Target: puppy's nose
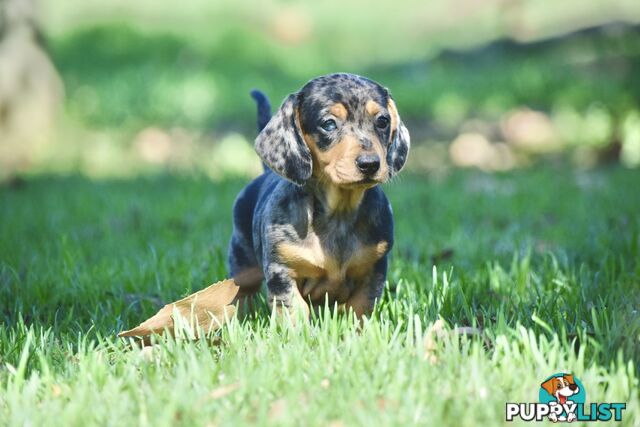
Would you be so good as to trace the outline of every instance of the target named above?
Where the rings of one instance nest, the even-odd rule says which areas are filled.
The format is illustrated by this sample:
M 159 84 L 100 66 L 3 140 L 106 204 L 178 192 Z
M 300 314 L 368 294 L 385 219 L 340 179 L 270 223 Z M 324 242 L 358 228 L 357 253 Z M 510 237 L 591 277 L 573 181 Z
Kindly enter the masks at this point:
M 579 387 L 575 384 L 570 384 L 569 386 L 570 390 L 574 391 Z
M 359 170 L 365 175 L 370 176 L 376 173 L 380 167 L 380 159 L 377 155 L 373 154 L 364 154 L 357 157 L 356 164 Z

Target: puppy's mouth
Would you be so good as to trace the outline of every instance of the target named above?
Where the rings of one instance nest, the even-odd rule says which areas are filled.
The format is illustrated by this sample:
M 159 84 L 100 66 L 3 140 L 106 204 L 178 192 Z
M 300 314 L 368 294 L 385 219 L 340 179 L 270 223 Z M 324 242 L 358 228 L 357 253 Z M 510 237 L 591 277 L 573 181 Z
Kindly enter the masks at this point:
M 368 188 L 384 183 L 384 180 L 378 179 L 371 177 L 366 177 L 357 181 L 347 182 L 338 183 L 338 186 L 347 189 L 353 189 Z
M 388 174 L 385 169 L 377 171 L 375 174 L 364 174 L 358 171 L 345 170 L 338 167 L 334 167 L 330 169 L 328 167 L 327 174 L 333 184 L 341 188 L 348 189 L 355 189 L 370 188 L 377 185 L 386 182 Z

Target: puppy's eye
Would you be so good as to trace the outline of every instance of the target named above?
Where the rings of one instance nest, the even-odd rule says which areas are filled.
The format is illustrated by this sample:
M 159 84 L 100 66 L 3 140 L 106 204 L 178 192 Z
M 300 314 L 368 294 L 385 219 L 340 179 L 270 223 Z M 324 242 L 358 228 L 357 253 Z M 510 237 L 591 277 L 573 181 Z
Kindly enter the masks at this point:
M 383 116 L 380 116 L 377 118 L 375 123 L 377 127 L 381 129 L 385 129 L 389 124 L 389 120 L 387 117 Z
M 334 131 L 337 127 L 336 122 L 332 119 L 328 119 L 321 123 L 320 126 L 325 132 L 329 132 Z

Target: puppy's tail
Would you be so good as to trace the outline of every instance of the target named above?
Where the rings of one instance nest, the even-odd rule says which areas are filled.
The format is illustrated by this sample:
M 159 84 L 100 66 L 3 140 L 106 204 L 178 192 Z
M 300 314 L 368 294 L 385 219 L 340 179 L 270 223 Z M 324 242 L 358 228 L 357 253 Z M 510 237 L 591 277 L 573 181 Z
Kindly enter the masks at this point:
M 252 97 L 257 103 L 257 126 L 258 132 L 261 132 L 267 124 L 271 118 L 271 106 L 268 97 L 262 92 L 254 88 L 250 93 Z

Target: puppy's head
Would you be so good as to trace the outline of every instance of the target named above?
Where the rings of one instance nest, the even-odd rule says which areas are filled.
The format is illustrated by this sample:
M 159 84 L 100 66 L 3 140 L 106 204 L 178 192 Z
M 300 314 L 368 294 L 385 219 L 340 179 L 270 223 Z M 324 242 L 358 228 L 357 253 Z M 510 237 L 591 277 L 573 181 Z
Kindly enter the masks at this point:
M 573 376 L 568 374 L 566 374 L 557 377 L 553 377 L 541 384 L 541 387 L 545 389 L 549 394 L 555 397 L 560 397 L 558 396 L 566 397 L 571 396 L 579 392 L 579 386 L 575 382 Z
M 382 183 L 400 171 L 405 163 L 410 145 L 409 133 L 399 117 L 395 103 L 385 88 L 366 78 L 349 74 L 333 74 L 313 79 L 298 92 L 287 97 L 278 111 L 256 139 L 256 150 L 264 162 L 278 174 L 302 186 L 312 176 L 323 182 L 346 188 L 369 187 Z

